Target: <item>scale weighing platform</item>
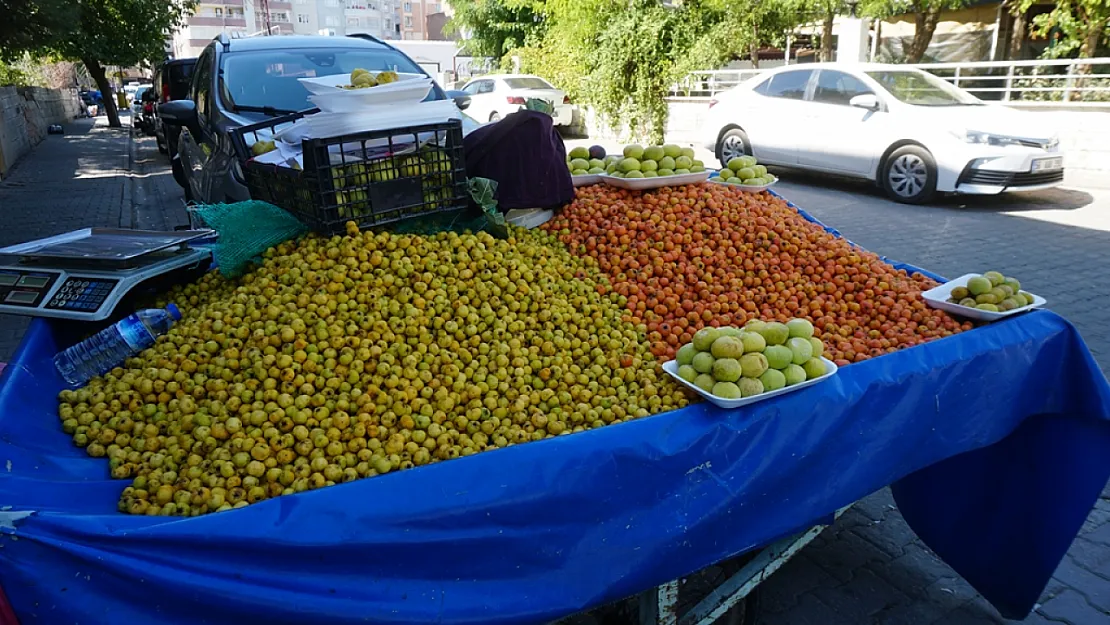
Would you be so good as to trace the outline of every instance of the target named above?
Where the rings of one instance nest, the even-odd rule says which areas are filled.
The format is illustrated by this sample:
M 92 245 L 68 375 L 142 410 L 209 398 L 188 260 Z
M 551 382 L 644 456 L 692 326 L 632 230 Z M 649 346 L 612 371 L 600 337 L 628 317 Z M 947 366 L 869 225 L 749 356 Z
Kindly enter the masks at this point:
M 187 242 L 211 235 L 212 230 L 191 230 L 167 232 L 99 228 L 88 228 L 0 249 L 0 313 L 94 321 L 109 317 L 121 299 L 137 286 L 149 280 L 172 272 L 196 269 L 209 262 L 212 253 L 207 248 L 187 246 Z

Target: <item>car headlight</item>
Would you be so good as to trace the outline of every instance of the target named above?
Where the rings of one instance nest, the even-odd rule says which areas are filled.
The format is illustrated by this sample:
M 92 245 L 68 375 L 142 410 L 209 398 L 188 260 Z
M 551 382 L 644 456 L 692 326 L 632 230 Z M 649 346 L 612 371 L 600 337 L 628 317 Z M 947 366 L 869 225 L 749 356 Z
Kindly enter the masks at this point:
M 970 130 L 961 130 L 953 133 L 955 137 L 968 143 L 976 144 L 1002 146 L 1007 145 L 1019 145 L 1020 141 L 1012 137 L 1003 136 L 980 131 Z

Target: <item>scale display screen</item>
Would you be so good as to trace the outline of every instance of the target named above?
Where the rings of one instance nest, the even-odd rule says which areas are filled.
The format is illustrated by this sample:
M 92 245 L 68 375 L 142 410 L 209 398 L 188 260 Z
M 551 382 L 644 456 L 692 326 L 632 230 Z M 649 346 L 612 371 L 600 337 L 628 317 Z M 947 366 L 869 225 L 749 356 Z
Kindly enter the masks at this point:
M 31 276 L 23 276 L 18 282 L 18 286 L 33 288 L 41 288 L 50 282 L 50 278 L 45 276 Z
M 0 273 L 0 286 L 14 286 L 19 276 L 15 274 L 4 273 Z
M 10 291 L 4 302 L 16 304 L 32 304 L 37 300 L 39 293 L 32 291 Z

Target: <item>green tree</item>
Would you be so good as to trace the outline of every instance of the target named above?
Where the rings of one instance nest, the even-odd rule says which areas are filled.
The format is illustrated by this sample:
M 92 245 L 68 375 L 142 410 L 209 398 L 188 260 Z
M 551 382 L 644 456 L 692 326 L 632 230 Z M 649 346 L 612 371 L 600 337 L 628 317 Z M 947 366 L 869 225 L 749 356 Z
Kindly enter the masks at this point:
M 1033 32 L 1040 36 L 1055 36 L 1055 39 L 1046 51 L 1045 56 L 1052 58 L 1068 57 L 1076 54 L 1080 58 L 1091 58 L 1096 56 L 1099 46 L 1108 39 L 1110 23 L 1110 0 L 1058 0 L 1054 5 L 1052 11 L 1036 16 L 1033 20 Z M 1023 14 L 1036 3 L 1032 0 L 1022 0 L 1015 9 Z M 1090 73 L 1091 66 L 1087 65 L 1077 69 L 1077 73 Z
M 880 19 L 898 15 L 912 14 L 914 18 L 915 30 L 909 47 L 905 49 L 906 55 L 905 61 L 909 63 L 918 63 L 922 61 L 931 41 L 941 14 L 946 10 L 960 8 L 968 4 L 968 0 L 865 0 L 860 4 L 861 14 Z
M 192 0 L 82 0 L 76 3 L 51 0 L 0 0 L 15 6 L 16 12 L 7 18 L 19 26 L 26 19 L 37 25 L 38 30 L 33 37 L 17 37 L 10 40 L 0 40 L 8 53 L 28 51 L 34 54 L 52 55 L 67 60 L 80 61 L 87 69 L 103 95 L 110 126 L 121 126 L 111 86 L 106 74 L 105 65 L 134 66 L 164 58 L 165 41 L 183 24 L 195 4 Z
M 452 0 L 451 4 L 454 14 L 448 24 L 448 32 L 465 37 L 465 49 L 470 55 L 501 58 L 512 50 L 536 43 L 542 38 L 544 26 L 544 0 Z
M 0 14 L 5 16 L 0 22 L 0 58 L 8 61 L 21 57 L 26 51 L 33 50 L 71 31 L 76 26 L 76 13 L 68 0 L 0 0 Z

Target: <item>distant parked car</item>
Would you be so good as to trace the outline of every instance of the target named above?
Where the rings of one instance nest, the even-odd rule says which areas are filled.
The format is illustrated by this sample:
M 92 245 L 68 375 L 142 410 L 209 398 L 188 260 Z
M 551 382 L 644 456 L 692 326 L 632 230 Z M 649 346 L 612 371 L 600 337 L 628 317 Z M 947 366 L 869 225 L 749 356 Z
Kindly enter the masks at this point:
M 552 117 L 555 125 L 570 125 L 573 121 L 573 105 L 565 92 L 556 88 L 542 78 L 532 75 L 506 74 L 508 75 L 488 75 L 475 78 L 469 81 L 462 90 L 470 95 L 471 101 L 466 114 L 479 121 L 496 121 L 507 115 L 525 108 L 526 99 L 533 98 L 544 100 L 550 103 L 553 109 Z
M 704 147 L 714 150 L 722 165 L 735 156 L 750 154 L 766 165 L 779 165 L 875 180 L 893 200 L 906 203 L 928 202 L 937 192 L 995 194 L 1007 191 L 1040 189 L 1060 185 L 1064 176 L 1064 159 L 1055 130 L 1043 124 L 1044 116 L 986 104 L 974 96 L 927 72 L 898 65 L 829 63 L 785 66 L 759 75 L 713 99 L 702 128 Z
M 170 101 L 188 98 L 192 80 L 192 72 L 197 60 L 196 58 L 185 58 L 166 61 L 155 70 L 153 84 L 157 99 L 154 106 L 154 131 L 159 151 L 173 155 L 177 154 L 177 143 L 180 127 L 163 124 L 158 113 L 159 106 Z M 174 161 L 174 177 L 180 180 L 180 172 L 175 170 L 180 164 Z
M 308 99 L 309 93 L 297 79 L 348 73 L 357 68 L 373 71 L 388 70 L 427 75 L 423 69 L 402 52 L 382 41 L 368 37 L 288 36 L 232 39 L 222 34 L 206 47 L 197 60 L 188 99 L 175 100 L 158 106 L 162 123 L 181 127 L 174 169 L 175 179 L 184 187 L 186 199 L 204 203 L 231 202 L 250 199 L 242 170 L 232 150 L 229 133 L 232 129 L 272 117 L 315 108 Z M 461 106 L 466 94 L 450 94 L 435 83 L 426 100 L 444 100 L 451 96 Z
M 138 86 L 133 93 L 129 94 L 131 112 L 136 119 L 141 115 L 142 111 L 141 102 L 142 104 L 142 95 L 153 86 L 147 84 Z

